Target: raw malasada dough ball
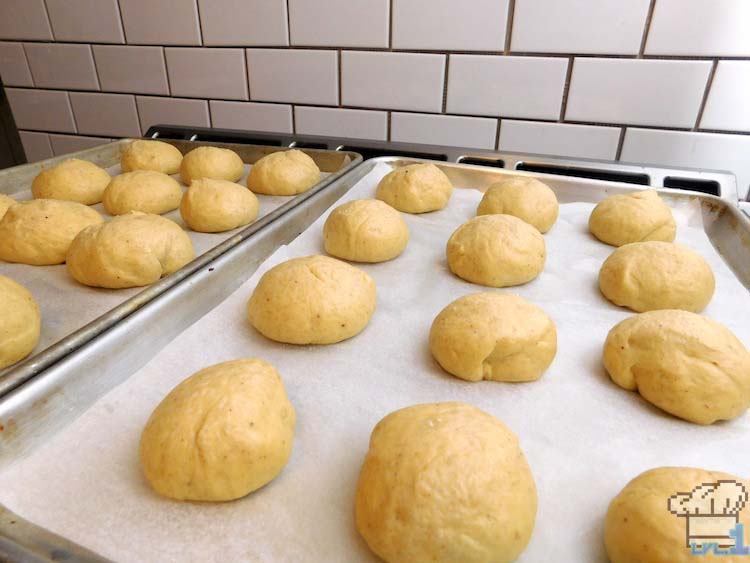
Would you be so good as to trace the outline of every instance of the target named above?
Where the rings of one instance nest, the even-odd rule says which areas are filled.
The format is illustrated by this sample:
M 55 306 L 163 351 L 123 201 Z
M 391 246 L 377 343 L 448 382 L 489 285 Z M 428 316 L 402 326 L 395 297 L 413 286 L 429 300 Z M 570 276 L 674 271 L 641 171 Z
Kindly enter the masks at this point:
M 179 183 L 167 174 L 150 170 L 137 170 L 121 174 L 112 179 L 104 193 L 103 202 L 105 210 L 112 215 L 120 215 L 135 211 L 140 211 L 146 213 L 162 214 L 176 209 L 180 204 L 182 197 L 182 189 Z
M 376 198 L 403 212 L 415 214 L 424 213 L 443 209 L 447 204 L 452 193 L 453 187 L 447 176 L 436 165 L 429 163 L 420 163 L 397 168 L 388 174 L 380 181 L 376 191 Z
M 559 206 L 555 193 L 545 184 L 535 178 L 525 177 L 514 177 L 492 184 L 485 193 L 477 209 L 477 215 L 498 214 L 508 214 L 519 218 L 535 227 L 542 233 L 546 233 L 554 224 L 558 216 Z
M 14 199 L 10 197 L 0 193 L 0 220 L 2 218 L 9 207 L 17 203 Z
M 610 196 L 598 204 L 591 213 L 589 220 L 589 230 L 596 238 L 605 243 L 618 247 L 630 243 L 648 241 L 657 241 L 670 242 L 674 241 L 676 233 L 676 225 L 670 208 L 664 203 L 655 190 L 642 190 L 631 193 Z
M 4 368 L 13 364 L 28 356 L 37 344 L 40 336 L 41 321 L 39 309 L 32 295 L 26 288 L 7 277 L 0 275 L 0 369 Z
M 242 497 L 272 481 L 285 466 L 291 453 L 296 416 L 278 372 L 268 363 L 259 359 L 241 359 L 220 363 L 201 370 L 175 387 L 154 410 L 146 425 L 140 440 L 140 461 L 147 479 L 156 492 L 172 499 L 199 501 L 228 501 Z
M 503 287 L 522 284 L 532 280 L 543 270 L 546 258 L 546 248 L 544 239 L 536 228 L 516 217 L 509 215 L 483 215 L 474 218 L 460 226 L 451 236 L 447 244 L 446 252 L 449 266 L 452 272 L 466 281 L 491 287 Z
M 152 170 L 171 175 L 178 173 L 183 157 L 182 153 L 174 146 L 162 141 L 154 140 L 136 140 L 131 143 L 121 156 L 121 167 L 124 173 L 136 170 Z
M 452 302 L 440 312 L 433 322 L 429 337 L 430 350 L 435 359 L 448 373 L 469 381 L 489 380 L 517 382 L 536 380 L 546 371 L 555 356 L 557 348 L 557 338 L 555 325 L 542 309 L 515 295 L 495 293 L 477 293 L 462 297 Z
M 708 305 L 714 293 L 715 281 L 712 269 L 703 257 L 691 250 L 675 243 L 650 241 L 624 245 L 613 252 L 605 261 L 600 269 L 598 281 L 601 292 L 609 300 L 619 306 L 624 306 L 638 312 L 660 309 L 682 309 L 694 312 L 700 312 Z
M 371 434 L 369 447 L 360 474 L 356 492 L 356 526 L 372 550 L 387 563 L 436 562 L 513 562 L 526 547 L 532 534 L 537 508 L 537 494 L 533 476 L 515 435 L 499 420 L 471 405 L 456 402 L 415 405 L 395 411 L 381 420 Z
M 201 178 L 223 179 L 233 182 L 237 181 L 244 175 L 244 164 L 240 157 L 233 150 L 209 146 L 201 146 L 190 151 L 183 157 L 180 167 L 180 173 L 182 181 L 185 185 L 190 185 L 192 181 Z
M 227 231 L 250 223 L 257 217 L 259 210 L 259 203 L 257 198 L 250 190 L 236 183 L 223 180 L 205 178 L 194 180 L 184 195 L 180 204 L 180 213 L 187 226 L 194 231 L 211 233 Z
M 371 263 L 388 261 L 400 255 L 408 243 L 409 233 L 406 223 L 399 212 L 380 200 L 365 199 L 351 201 L 340 205 L 331 212 L 324 225 L 323 230 L 325 249 L 328 253 L 339 258 L 359 262 L 367 262 Z
M 612 328 L 605 342 L 603 358 L 604 366 L 614 382 L 625 389 L 637 391 L 650 403 L 676 416 L 698 424 L 711 424 L 719 420 L 733 419 L 744 413 L 750 405 L 750 354 L 732 332 L 719 323 L 701 315 L 682 310 L 657 310 L 629 317 Z
M 192 260 L 195 255 L 191 240 L 179 225 L 158 215 L 133 212 L 113 218 L 104 224 L 93 226 L 82 231 L 71 244 L 67 257 L 68 270 L 73 278 L 84 285 L 115 289 L 148 285 L 177 270 Z
M 717 513 L 724 523 L 713 521 L 727 533 L 738 521 L 746 524 L 750 519 L 750 505 L 747 501 L 747 493 L 750 489 L 750 481 L 727 473 L 688 467 L 660 467 L 643 472 L 628 483 L 609 505 L 604 526 L 604 541 L 610 563 L 699 563 L 741 563 L 747 560 L 748 556 L 701 556 L 691 555 L 687 531 L 689 512 L 692 530 L 704 522 L 709 525 L 707 514 Z M 724 504 L 732 505 L 733 510 L 730 514 L 724 515 Z M 720 539 L 704 539 L 703 541 L 721 543 Z
M 320 170 L 312 158 L 300 150 L 293 149 L 288 151 L 281 151 L 269 154 L 265 156 L 253 164 L 247 178 L 247 187 L 255 193 L 270 195 L 285 196 L 294 195 L 305 192 L 315 185 L 320 182 L 321 174 Z
M 91 162 L 74 158 L 66 160 L 52 167 L 41 171 L 33 180 L 31 190 L 34 198 L 64 200 L 90 205 L 101 202 L 104 191 L 111 179 L 107 171 Z
M 331 344 L 356 336 L 368 323 L 376 306 L 376 287 L 371 277 L 363 271 L 342 261 L 325 256 L 315 255 L 285 261 L 266 272 L 259 281 L 248 303 L 248 317 L 251 324 L 264 336 L 275 341 L 296 344 Z
M 89 226 L 101 224 L 104 220 L 97 211 L 83 204 L 67 201 L 39 199 L 15 204 L 8 209 L 0 222 L 0 259 L 9 262 L 15 262 L 33 265 L 51 265 L 65 262 L 68 249 L 72 241 L 80 231 Z

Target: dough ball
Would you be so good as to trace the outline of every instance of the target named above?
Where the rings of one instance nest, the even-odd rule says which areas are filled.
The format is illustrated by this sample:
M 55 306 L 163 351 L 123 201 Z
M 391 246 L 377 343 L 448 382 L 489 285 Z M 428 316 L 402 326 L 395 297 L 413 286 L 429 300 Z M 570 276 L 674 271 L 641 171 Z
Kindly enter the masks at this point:
M 714 293 L 715 281 L 712 269 L 703 257 L 689 249 L 674 243 L 650 241 L 625 245 L 613 252 L 604 262 L 599 272 L 599 286 L 603 295 L 614 304 L 627 307 L 637 312 L 641 312 L 658 309 L 682 309 L 699 313 L 708 305 Z
M 676 225 L 670 208 L 664 203 L 655 190 L 643 190 L 630 193 L 610 196 L 598 204 L 591 213 L 589 220 L 589 230 L 596 238 L 605 243 L 618 247 L 632 242 L 655 241 L 671 242 L 675 240 L 676 230 Z
M 38 199 L 11 206 L 0 221 L 0 259 L 10 262 L 15 262 L 33 265 L 51 265 L 65 262 L 68 249 L 72 241 L 80 231 L 89 226 L 101 224 L 104 220 L 97 211 L 82 204 L 68 201 Z
M 156 140 L 135 140 L 128 147 L 121 156 L 121 166 L 124 173 L 136 170 L 151 170 L 171 175 L 179 172 L 183 157 L 181 152 L 174 146 L 165 142 Z
M 26 288 L 7 277 L 0 275 L 0 369 L 4 368 L 13 364 L 28 356 L 37 344 L 39 339 L 41 323 L 39 308 L 32 295 Z
M 247 179 L 247 187 L 255 193 L 270 195 L 284 196 L 295 195 L 307 191 L 315 185 L 320 182 L 321 176 L 320 170 L 314 160 L 302 151 L 294 149 L 287 151 L 282 151 L 269 154 L 260 159 L 252 166 Z
M 513 177 L 491 185 L 485 193 L 477 209 L 477 215 L 498 214 L 508 214 L 519 218 L 535 227 L 542 233 L 546 233 L 554 224 L 558 216 L 559 206 L 555 193 L 545 184 L 535 178 L 525 177 Z
M 610 503 L 605 520 L 605 546 L 610 563 L 709 563 L 742 563 L 748 557 L 706 556 L 693 556 L 687 542 L 687 527 L 686 506 L 698 504 L 700 515 L 710 511 L 701 506 L 715 496 L 717 507 L 726 499 L 736 502 L 737 497 L 750 490 L 750 481 L 725 473 L 687 467 L 662 467 L 646 471 L 628 483 L 625 487 Z M 747 524 L 750 519 L 750 503 L 746 503 L 739 513 L 739 521 Z M 690 523 L 694 527 L 701 525 L 701 516 L 693 516 Z M 733 518 L 727 529 L 734 526 L 735 522 Z M 727 523 L 715 522 L 720 528 Z M 707 493 L 704 499 L 698 499 L 702 493 Z M 710 525 L 709 519 L 702 520 Z M 747 546 L 747 532 L 744 539 Z M 715 539 L 707 541 L 719 542 Z
M 420 163 L 397 168 L 385 176 L 380 182 L 377 188 L 376 197 L 398 210 L 403 212 L 417 214 L 443 209 L 449 201 L 453 187 L 447 176 L 436 165 L 429 163 Z
M 522 284 L 532 280 L 543 270 L 546 258 L 546 248 L 544 239 L 537 229 L 518 218 L 508 215 L 482 215 L 470 220 L 459 227 L 451 236 L 448 242 L 446 251 L 449 267 L 454 274 L 470 282 L 491 287 L 503 287 Z
M 638 391 L 647 401 L 676 416 L 698 424 L 709 424 L 738 417 L 750 407 L 750 354 L 732 332 L 719 323 L 701 315 L 682 310 L 657 310 L 630 317 L 616 325 L 609 333 L 604 346 L 604 366 L 614 382 L 625 389 Z
M 409 233 L 406 223 L 399 212 L 380 200 L 365 199 L 351 201 L 340 205 L 331 212 L 324 225 L 323 232 L 326 252 L 341 259 L 371 263 L 388 261 L 400 255 L 408 243 Z
M 9 207 L 18 202 L 12 198 L 3 194 L 0 194 L 0 220 L 2 218 Z
M 68 159 L 50 168 L 43 170 L 33 179 L 31 191 L 35 199 L 51 199 L 72 201 L 87 205 L 91 205 L 101 202 L 104 191 L 111 179 L 107 171 L 89 161 L 77 159 Z
M 395 411 L 380 421 L 373 430 L 356 491 L 356 526 L 371 549 L 387 563 L 436 562 L 511 562 L 519 556 L 531 539 L 537 508 L 537 493 L 533 476 L 515 435 L 496 418 L 470 405 L 456 402 L 415 405 Z
M 137 170 L 121 174 L 112 179 L 104 193 L 103 201 L 104 207 L 110 215 L 120 215 L 135 211 L 140 211 L 145 213 L 162 214 L 176 209 L 180 204 L 182 197 L 182 189 L 179 183 L 167 174 L 150 170 Z
M 190 151 L 183 157 L 180 167 L 181 182 L 189 186 L 193 180 L 203 178 L 224 179 L 235 183 L 244 175 L 244 165 L 242 159 L 233 150 L 209 146 L 201 146 Z
M 490 380 L 519 382 L 536 380 L 546 371 L 555 356 L 557 348 L 557 337 L 555 325 L 542 309 L 515 295 L 495 293 L 477 293 L 458 298 L 441 311 L 432 324 L 429 339 L 430 349 L 434 358 L 446 371 L 460 378 L 470 381 Z
M 140 440 L 140 460 L 147 480 L 160 495 L 179 500 L 208 501 L 228 501 L 242 497 L 272 481 L 285 466 L 291 453 L 296 416 L 279 374 L 270 364 L 258 359 L 241 359 L 220 363 L 201 370 L 178 385 L 160 403 L 149 418 Z
M 288 260 L 272 268 L 262 276 L 248 303 L 248 317 L 251 324 L 264 336 L 275 341 L 296 344 L 331 344 L 356 336 L 368 323 L 376 306 L 376 287 L 371 277 L 360 269 L 330 257 L 316 255 Z
M 73 278 L 84 285 L 116 289 L 148 285 L 177 270 L 196 257 L 191 240 L 179 225 L 159 215 L 132 212 L 114 218 L 103 224 L 90 227 L 82 231 L 71 244 L 67 257 L 68 270 Z
M 245 187 L 235 183 L 223 180 L 204 178 L 193 181 L 180 203 L 180 213 L 187 226 L 194 231 L 211 233 L 227 231 L 250 223 L 258 216 L 259 204 L 257 197 Z

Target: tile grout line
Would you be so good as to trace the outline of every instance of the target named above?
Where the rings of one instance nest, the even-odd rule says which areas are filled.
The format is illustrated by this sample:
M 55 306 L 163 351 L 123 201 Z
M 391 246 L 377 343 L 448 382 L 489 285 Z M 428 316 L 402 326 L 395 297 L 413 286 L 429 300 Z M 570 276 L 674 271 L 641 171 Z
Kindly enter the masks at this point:
M 247 101 L 254 101 L 251 94 L 250 81 L 250 69 L 249 60 L 247 56 L 247 49 L 242 49 L 243 72 L 245 79 L 245 83 L 247 95 Z
M 32 84 L 31 88 L 36 89 L 36 82 L 33 76 L 29 62 L 28 56 L 25 49 L 25 45 L 23 42 L 19 42 L 29 74 Z M 9 87 L 6 84 L 5 87 Z
M 292 134 L 297 134 L 296 117 L 296 109 L 297 105 L 295 104 L 290 104 L 291 110 Z
M 91 57 L 91 62 L 93 66 L 97 84 L 98 91 L 102 92 L 101 80 L 99 74 L 98 66 L 96 60 L 93 50 L 93 45 L 89 45 L 89 53 Z
M 128 45 L 127 37 L 124 25 L 124 19 L 122 13 L 122 11 L 119 0 L 115 0 L 117 7 L 117 12 L 119 17 L 119 21 L 120 27 L 122 33 L 123 43 L 124 45 Z
M 292 46 L 291 37 L 291 22 L 290 11 L 289 0 L 284 0 L 284 4 L 286 8 L 286 12 L 287 34 L 287 43 L 286 47 L 288 48 Z
M 199 0 L 193 0 L 196 11 L 196 14 L 199 34 L 200 44 L 201 49 L 206 47 L 205 42 L 203 35 L 201 16 L 200 11 Z
M 627 127 L 623 126 L 622 127 L 619 135 L 618 144 L 616 149 L 616 153 L 614 159 L 615 161 L 619 161 L 621 157 Z
M 392 114 L 391 110 L 387 110 L 387 130 L 386 141 L 391 141 L 392 125 Z
M 507 55 L 510 54 L 513 23 L 513 21 L 515 10 L 515 0 L 509 0 L 508 5 L 506 28 L 505 40 L 503 54 Z
M 448 85 L 449 70 L 450 60 L 450 54 L 445 54 L 445 63 L 443 71 L 444 72 L 444 76 L 442 92 L 442 109 L 441 113 L 446 115 L 447 111 Z
M 501 120 L 497 119 L 496 131 L 495 140 L 495 151 L 499 151 L 500 130 L 501 126 Z
M 393 23 L 394 19 L 393 8 L 394 0 L 389 0 L 389 24 L 388 35 L 389 33 L 388 40 L 388 50 L 391 51 L 393 50 Z
M 571 56 L 568 63 L 562 96 L 560 112 L 558 122 L 563 122 L 565 114 L 567 109 L 567 105 L 573 69 L 575 57 Z
M 714 59 L 707 78 L 706 84 L 699 108 L 694 126 L 691 130 L 693 131 L 697 131 L 703 116 L 713 82 L 718 65 L 718 59 Z
M 342 80 L 342 64 L 343 56 L 342 51 L 343 50 L 339 49 L 337 59 L 337 83 L 338 106 L 339 108 L 343 107 L 343 102 L 342 91 L 343 87 Z
M 166 57 L 166 52 L 164 47 L 161 47 L 162 63 L 163 61 L 166 81 L 167 83 L 168 94 L 171 99 L 172 96 L 171 81 L 169 76 L 169 72 L 168 65 Z
M 52 24 L 52 18 L 50 17 L 49 10 L 46 0 L 43 0 L 42 3 L 44 7 L 47 20 L 47 24 L 49 28 L 50 34 L 52 37 L 52 42 L 58 42 L 55 36 L 54 31 Z M 119 6 L 119 0 L 118 1 Z
M 650 0 L 649 7 L 647 13 L 642 36 L 637 57 L 638 58 L 643 58 L 648 35 L 649 33 L 655 7 L 656 0 Z

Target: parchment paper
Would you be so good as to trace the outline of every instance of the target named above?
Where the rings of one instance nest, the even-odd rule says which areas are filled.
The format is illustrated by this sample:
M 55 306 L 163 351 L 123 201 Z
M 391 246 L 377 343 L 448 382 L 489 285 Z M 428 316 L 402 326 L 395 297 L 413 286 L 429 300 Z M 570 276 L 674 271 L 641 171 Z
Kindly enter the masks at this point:
M 90 322 L 144 289 L 143 287 L 114 290 L 88 287 L 78 283 L 68 274 L 65 264 L 49 266 L 34 266 L 0 261 L 0 273 L 24 285 L 33 295 L 40 307 L 43 323 L 39 342 L 35 350 L 35 354 Z M 177 209 L 163 215 L 179 224 L 191 238 L 197 257 L 234 235 L 247 226 L 221 233 L 199 233 L 188 229 Z M 285 203 L 291 197 L 257 195 L 260 205 L 257 220 Z M 10 195 L 16 200 L 23 201 L 32 199 L 31 189 Z M 101 203 L 92 206 L 107 220 L 112 219 Z M 121 174 L 120 164 L 107 168 L 111 176 Z M 251 166 L 245 164 L 245 173 L 239 183 L 244 185 Z M 181 183 L 179 174 L 172 175 L 186 191 L 186 186 Z
M 445 305 L 462 295 L 487 289 L 456 279 L 446 268 L 444 246 L 453 229 L 473 216 L 481 194 L 473 190 L 456 190 L 446 210 L 420 216 L 405 215 L 412 237 L 404 255 L 388 263 L 360 266 L 376 279 L 379 303 L 369 326 L 359 336 L 332 346 L 300 347 L 275 343 L 261 337 L 246 323 L 245 305 L 262 272 L 288 258 L 322 252 L 321 231 L 325 215 L 290 245 L 273 255 L 251 280 L 173 342 L 134 376 L 97 402 L 88 412 L 26 459 L 0 474 L 0 501 L 19 514 L 108 557 L 123 561 L 375 561 L 356 531 L 353 515 L 355 484 L 373 426 L 391 410 L 418 403 L 452 400 L 469 402 L 497 416 L 517 434 L 534 473 L 539 495 L 539 509 L 532 541 L 520 561 L 604 561 L 603 521 L 609 502 L 629 480 L 646 469 L 666 465 L 689 465 L 747 476 L 750 465 L 750 426 L 747 414 L 731 422 L 702 427 L 672 417 L 612 383 L 601 366 L 602 346 L 609 328 L 631 314 L 608 303 L 596 289 L 598 267 L 613 249 L 591 238 L 586 227 L 592 203 L 562 204 L 559 221 L 545 237 L 549 254 L 544 272 L 530 284 L 498 291 L 518 294 L 544 308 L 558 326 L 559 349 L 556 359 L 539 381 L 530 383 L 466 382 L 445 374 L 432 359 L 426 342 L 432 320 Z M 172 387 L 204 366 L 239 357 L 261 357 L 278 367 L 298 416 L 293 452 L 287 467 L 272 483 L 240 500 L 224 504 L 180 503 L 157 497 L 141 476 L 137 451 L 139 436 L 150 413 Z M 745 344 L 750 340 L 750 299 L 701 232 L 699 208 L 689 205 L 677 210 L 678 240 L 706 256 L 716 273 L 717 291 L 705 314 L 729 326 Z M 342 199 L 373 197 L 375 184 L 389 169 L 382 164 Z

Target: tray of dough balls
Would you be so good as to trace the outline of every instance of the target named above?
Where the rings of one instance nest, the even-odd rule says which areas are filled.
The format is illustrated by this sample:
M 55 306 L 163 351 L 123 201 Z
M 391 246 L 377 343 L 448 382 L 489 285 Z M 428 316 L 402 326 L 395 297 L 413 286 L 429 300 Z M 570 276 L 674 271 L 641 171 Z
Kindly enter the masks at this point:
M 3 283 L 13 288 L 16 301 L 36 302 L 36 309 L 13 320 L 28 330 L 13 343 L 0 342 L 0 369 L 17 362 L 35 350 L 39 352 L 143 291 L 145 287 L 170 275 L 242 232 L 259 220 L 352 164 L 352 155 L 320 151 L 280 150 L 276 148 L 235 145 L 211 145 L 182 141 L 126 140 L 23 168 L 20 174 L 5 170 L 1 188 L 18 190 L 10 195 L 0 195 L 0 275 Z M 11 332 L 19 327 L 9 326 L 3 328 Z M 160 291 L 171 284 L 164 282 Z
M 717 198 L 676 191 L 637 190 L 632 186 L 393 157 L 370 160 L 353 172 L 361 177 L 345 196 L 290 244 L 277 250 L 244 285 L 33 453 L 0 471 L 0 502 L 19 515 L 111 559 L 123 561 L 457 561 L 689 561 L 690 549 L 706 549 L 706 515 L 723 524 L 748 521 L 750 405 L 750 296 L 741 275 L 750 259 L 748 222 Z

